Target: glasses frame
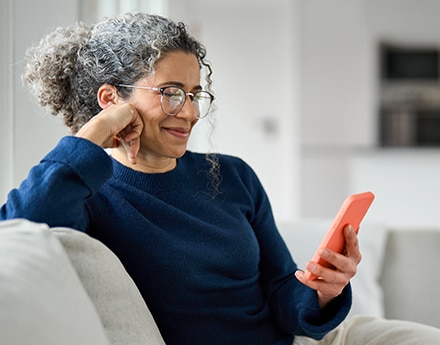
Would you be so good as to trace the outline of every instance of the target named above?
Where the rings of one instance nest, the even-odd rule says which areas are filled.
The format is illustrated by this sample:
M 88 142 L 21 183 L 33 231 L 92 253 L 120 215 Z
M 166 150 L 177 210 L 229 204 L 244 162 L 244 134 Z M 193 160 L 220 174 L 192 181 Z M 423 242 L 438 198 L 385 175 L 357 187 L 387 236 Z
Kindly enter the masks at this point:
M 178 86 L 171 85 L 163 87 L 154 87 L 138 85 L 116 84 L 115 86 L 138 89 L 144 89 L 156 91 L 160 93 L 161 97 L 160 99 L 162 111 L 169 116 L 176 116 L 183 108 L 186 101 L 188 95 L 193 103 L 193 101 L 195 96 L 200 93 L 204 94 L 209 95 L 210 99 L 210 103 L 208 108 L 205 114 L 201 115 L 200 113 L 196 118 L 201 119 L 205 118 L 211 110 L 211 105 L 215 98 L 210 92 L 203 90 L 198 91 L 194 92 L 187 92 L 182 88 Z M 176 112 L 177 113 L 170 113 L 164 110 L 163 101 L 164 93 L 166 88 L 174 88 L 178 89 L 182 91 L 184 96 L 184 102 L 180 106 Z

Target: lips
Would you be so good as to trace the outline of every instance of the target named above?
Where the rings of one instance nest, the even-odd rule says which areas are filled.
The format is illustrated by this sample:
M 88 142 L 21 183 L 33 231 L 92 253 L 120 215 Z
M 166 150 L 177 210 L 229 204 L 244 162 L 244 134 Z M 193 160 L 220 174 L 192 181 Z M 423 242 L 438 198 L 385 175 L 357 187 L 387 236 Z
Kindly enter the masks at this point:
M 168 128 L 164 128 L 164 130 L 175 137 L 184 139 L 188 138 L 190 133 L 190 129 L 177 127 L 166 127 Z

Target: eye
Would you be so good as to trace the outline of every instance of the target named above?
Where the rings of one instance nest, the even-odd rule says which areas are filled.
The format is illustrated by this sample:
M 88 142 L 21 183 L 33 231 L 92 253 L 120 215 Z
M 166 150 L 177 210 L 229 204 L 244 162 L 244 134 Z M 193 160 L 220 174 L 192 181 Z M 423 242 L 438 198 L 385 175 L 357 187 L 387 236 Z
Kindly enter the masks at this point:
M 194 94 L 193 102 L 194 101 L 198 102 L 201 101 L 211 101 L 211 95 L 206 92 L 202 91 L 199 91 Z
M 168 98 L 171 100 L 180 100 L 184 97 L 184 93 L 183 90 L 180 89 L 175 87 L 166 87 L 165 89 L 164 87 L 162 94 L 163 96 Z

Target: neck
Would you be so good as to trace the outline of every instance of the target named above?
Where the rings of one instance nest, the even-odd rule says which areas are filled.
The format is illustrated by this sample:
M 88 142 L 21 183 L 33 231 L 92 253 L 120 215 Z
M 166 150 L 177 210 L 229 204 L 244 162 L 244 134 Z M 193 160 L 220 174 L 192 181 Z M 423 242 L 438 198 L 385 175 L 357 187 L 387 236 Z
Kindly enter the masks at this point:
M 137 163 L 135 164 L 130 163 L 125 152 L 121 152 L 121 150 L 113 149 L 111 153 L 112 157 L 120 163 L 134 170 L 146 173 L 162 173 L 167 172 L 173 170 L 176 166 L 177 162 L 176 158 L 149 156 L 137 155 Z

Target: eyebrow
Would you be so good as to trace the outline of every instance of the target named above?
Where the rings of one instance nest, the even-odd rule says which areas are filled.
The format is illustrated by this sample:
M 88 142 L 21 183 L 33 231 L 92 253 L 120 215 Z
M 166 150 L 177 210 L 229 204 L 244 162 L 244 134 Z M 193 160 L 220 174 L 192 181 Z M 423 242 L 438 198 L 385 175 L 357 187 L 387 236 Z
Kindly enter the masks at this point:
M 168 81 L 158 84 L 161 86 L 175 86 L 179 87 L 184 88 L 185 85 L 183 83 L 176 81 Z M 201 90 L 203 89 L 201 85 L 196 85 L 196 86 L 191 89 L 193 90 Z

